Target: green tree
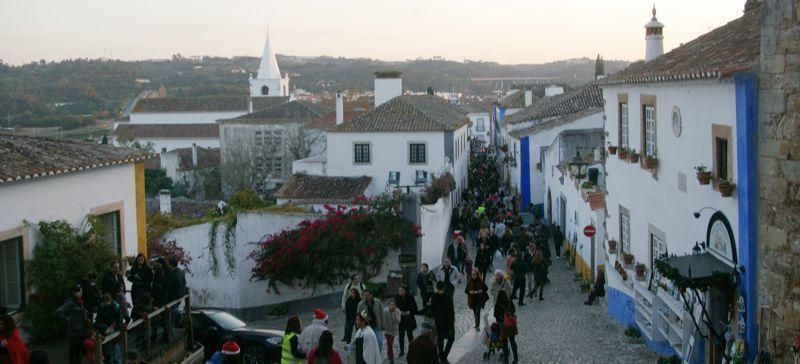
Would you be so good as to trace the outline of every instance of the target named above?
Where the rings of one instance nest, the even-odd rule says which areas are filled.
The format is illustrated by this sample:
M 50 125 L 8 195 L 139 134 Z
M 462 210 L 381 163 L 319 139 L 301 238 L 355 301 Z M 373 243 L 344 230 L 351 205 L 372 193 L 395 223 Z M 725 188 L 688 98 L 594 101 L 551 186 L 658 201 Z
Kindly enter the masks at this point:
M 173 189 L 173 182 L 170 178 L 166 176 L 166 171 L 162 169 L 145 169 L 145 191 L 148 196 L 153 196 L 157 194 L 160 190 L 165 189 L 172 191 Z
M 595 63 L 595 78 L 596 80 L 598 76 L 605 75 L 604 67 L 605 69 L 604 61 L 601 55 L 598 54 Z

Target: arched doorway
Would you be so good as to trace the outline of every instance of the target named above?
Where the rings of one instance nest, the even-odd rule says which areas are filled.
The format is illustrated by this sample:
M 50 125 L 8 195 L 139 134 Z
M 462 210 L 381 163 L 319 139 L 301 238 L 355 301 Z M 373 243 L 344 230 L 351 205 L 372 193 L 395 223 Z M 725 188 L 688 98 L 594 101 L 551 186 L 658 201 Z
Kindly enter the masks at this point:
M 261 94 L 266 96 L 267 95 L 269 94 L 269 87 L 267 86 L 262 86 L 261 89 Z
M 547 219 L 550 223 L 554 223 L 554 221 L 552 213 L 552 198 L 550 189 L 548 189 L 547 198 Z

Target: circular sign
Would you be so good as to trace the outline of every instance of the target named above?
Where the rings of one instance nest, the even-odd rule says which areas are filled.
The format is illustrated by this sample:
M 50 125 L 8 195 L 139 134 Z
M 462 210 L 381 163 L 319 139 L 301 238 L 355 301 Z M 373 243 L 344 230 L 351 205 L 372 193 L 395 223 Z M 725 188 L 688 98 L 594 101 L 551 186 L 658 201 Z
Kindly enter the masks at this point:
M 591 237 L 595 235 L 596 233 L 596 229 L 595 227 L 591 225 L 586 225 L 588 226 L 584 227 L 583 232 L 586 237 Z
M 676 105 L 673 109 L 672 118 L 672 128 L 673 134 L 677 137 L 681 136 L 682 128 L 682 123 L 680 111 Z

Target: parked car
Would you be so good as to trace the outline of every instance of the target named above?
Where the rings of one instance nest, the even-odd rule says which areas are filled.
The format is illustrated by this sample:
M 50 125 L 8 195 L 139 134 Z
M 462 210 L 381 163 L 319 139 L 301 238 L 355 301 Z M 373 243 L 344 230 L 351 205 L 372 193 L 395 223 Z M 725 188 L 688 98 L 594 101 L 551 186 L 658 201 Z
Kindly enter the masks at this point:
M 227 336 L 235 337 L 241 349 L 242 364 L 257 364 L 280 363 L 283 330 L 263 329 L 248 327 L 245 322 L 224 310 L 210 309 L 200 309 L 191 311 L 191 317 L 196 340 L 204 346 L 205 359 L 210 358 L 222 345 L 222 339 Z

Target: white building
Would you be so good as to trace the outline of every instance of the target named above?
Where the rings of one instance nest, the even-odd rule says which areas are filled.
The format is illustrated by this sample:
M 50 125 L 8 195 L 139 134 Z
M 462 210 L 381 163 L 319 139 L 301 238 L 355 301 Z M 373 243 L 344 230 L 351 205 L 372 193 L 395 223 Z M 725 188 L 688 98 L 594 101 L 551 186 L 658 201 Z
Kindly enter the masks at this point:
M 471 139 L 481 140 L 486 143 L 490 143 L 491 137 L 491 124 L 490 113 L 491 107 L 488 105 L 478 101 L 471 100 L 459 106 L 466 112 L 471 124 L 469 135 Z
M 85 224 L 88 215 L 98 216 L 104 223 L 108 233 L 107 241 L 120 257 L 135 256 L 138 252 L 146 253 L 144 182 L 144 161 L 156 157 L 156 155 L 134 150 L 72 141 L 0 135 L 0 183 L 0 199 L 3 203 L 0 209 L 0 305 L 13 311 L 23 304 L 31 289 L 23 274 L 27 260 L 31 259 L 35 247 L 41 239 L 37 224 L 41 221 L 65 220 L 76 229 Z
M 645 280 L 635 280 L 632 265 L 624 265 L 622 274 L 610 268 L 623 261 L 621 253 L 606 253 L 609 313 L 621 322 L 638 325 L 650 345 L 661 354 L 674 353 L 691 362 L 717 361 L 699 355 L 705 342 L 695 332 L 691 317 L 672 282 L 658 277 L 650 284 L 656 260 L 664 254 L 677 255 L 669 264 L 693 279 L 707 278 L 715 272 L 726 274 L 742 266 L 744 272 L 738 288 L 744 307 L 713 292 L 697 294 L 709 305 L 712 321 L 739 327 L 728 313 L 737 311 L 751 323 L 756 312 L 754 277 L 756 247 L 753 237 L 757 219 L 752 205 L 758 171 L 752 157 L 757 128 L 753 108 L 758 102 L 752 67 L 759 61 L 761 11 L 754 10 L 731 22 L 646 63 L 638 63 L 619 73 L 600 80 L 605 102 L 605 134 L 611 155 L 606 162 L 607 210 L 606 241 L 615 241 L 619 251 L 630 254 L 645 267 Z M 702 184 L 696 170 L 697 166 L 706 166 L 711 184 Z M 733 194 L 726 198 L 722 192 L 728 181 L 736 186 Z M 689 303 L 697 309 L 699 305 L 688 290 Z M 705 353 L 716 352 L 717 348 L 707 345 Z M 648 37 L 648 58 L 651 51 Z M 756 329 L 749 323 L 747 330 Z
M 168 152 L 164 152 L 160 154 L 160 168 L 165 170 L 167 176 L 176 184 L 180 183 L 185 188 L 187 192 L 201 199 L 203 198 L 203 189 L 204 183 L 213 181 L 213 178 L 206 180 L 212 175 L 211 171 L 215 168 L 220 168 L 220 150 L 217 148 L 205 148 L 194 145 L 192 147 L 175 149 Z

